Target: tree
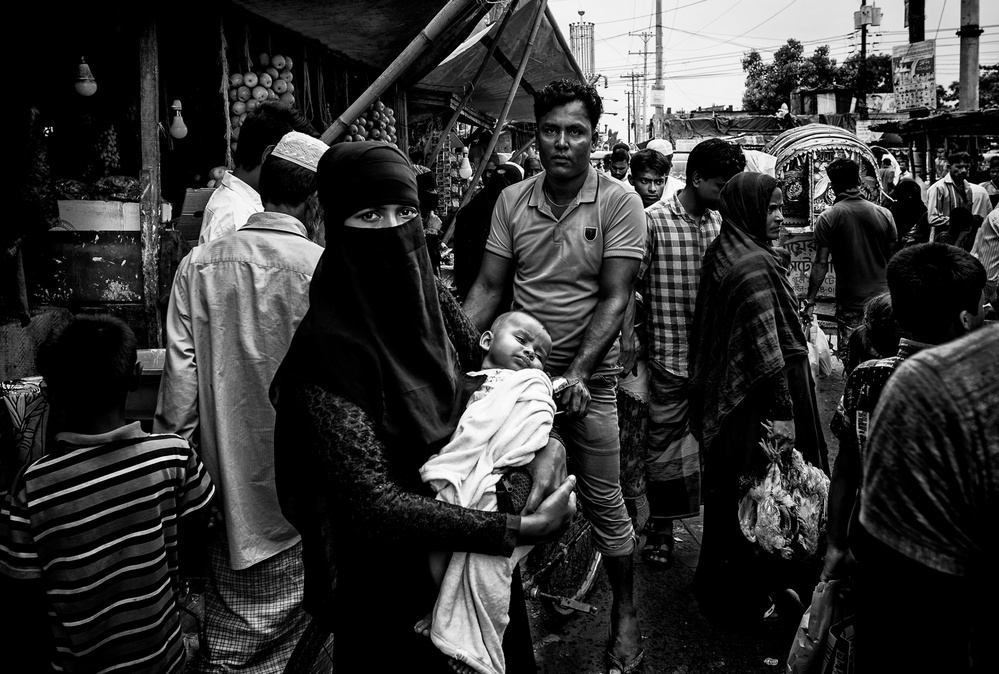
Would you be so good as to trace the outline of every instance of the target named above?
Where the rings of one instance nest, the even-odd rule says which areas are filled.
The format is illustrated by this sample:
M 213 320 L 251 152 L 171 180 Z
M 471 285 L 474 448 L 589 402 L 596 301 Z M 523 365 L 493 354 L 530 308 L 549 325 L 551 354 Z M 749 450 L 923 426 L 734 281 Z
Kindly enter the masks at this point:
M 837 74 L 837 80 L 838 84 L 847 88 L 854 92 L 861 91 L 865 93 L 888 93 L 892 91 L 892 60 L 890 55 L 884 54 L 869 54 L 866 59 L 867 73 L 863 82 L 859 81 L 860 54 L 854 54 L 845 59 Z
M 994 108 L 999 107 L 999 64 L 981 66 L 980 70 L 979 89 L 979 99 L 981 108 Z
M 769 64 L 764 62 L 759 52 L 754 50 L 746 54 L 742 60 L 743 71 L 747 74 L 743 102 L 744 109 L 762 111 L 776 110 L 784 103 L 790 103 L 793 92 L 802 87 L 812 88 L 833 85 L 835 76 L 835 60 L 829 59 L 829 46 L 821 46 L 808 58 L 804 57 L 804 48 L 800 42 L 792 38 L 775 52 L 773 62 Z
M 952 109 L 957 107 L 959 100 L 959 82 L 953 81 L 946 89 L 941 85 L 937 85 L 936 89 L 937 109 L 945 108 Z

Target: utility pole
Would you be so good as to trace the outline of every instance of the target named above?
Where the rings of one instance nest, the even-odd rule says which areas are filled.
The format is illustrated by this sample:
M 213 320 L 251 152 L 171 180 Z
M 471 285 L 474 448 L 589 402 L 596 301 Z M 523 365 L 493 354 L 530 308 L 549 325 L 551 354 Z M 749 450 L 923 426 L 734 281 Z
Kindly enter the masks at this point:
M 631 141 L 631 91 L 626 90 L 627 110 L 627 141 L 630 147 Z
M 662 19 L 662 0 L 656 0 L 656 78 L 652 88 L 652 103 L 655 109 L 654 120 L 654 130 L 653 137 L 664 137 L 664 108 L 665 100 L 663 80 L 663 52 Z
M 906 4 L 906 20 L 909 33 L 909 45 L 925 41 L 925 0 L 908 0 Z M 928 163 L 932 161 L 932 156 L 928 157 L 926 143 L 913 145 L 910 141 L 909 146 L 909 161 L 913 175 L 922 176 L 929 176 Z
M 653 37 L 652 33 L 644 32 L 633 34 L 642 38 L 644 43 L 642 52 L 629 52 L 629 55 L 642 55 L 644 60 L 642 79 L 642 87 L 640 99 L 640 107 L 635 119 L 641 128 L 640 135 L 636 132 L 636 143 L 639 142 L 647 136 L 647 125 L 646 121 L 647 109 L 646 91 L 647 87 L 648 69 L 648 55 L 652 53 L 647 48 L 649 39 Z
M 857 101 L 857 108 L 861 120 L 865 120 L 869 119 L 868 112 L 866 94 L 867 65 L 866 62 L 866 50 L 867 28 L 868 24 L 862 17 L 861 30 L 861 41 L 860 62 L 858 70 L 858 84 L 856 89 Z M 861 13 L 863 17 L 866 0 L 861 0 Z
M 984 32 L 979 26 L 979 0 L 961 0 L 961 27 L 957 34 L 960 38 L 959 104 L 958 110 L 963 111 L 977 110 L 979 106 L 979 36 Z
M 637 110 L 638 100 L 638 96 L 635 90 L 636 82 L 644 77 L 640 74 L 632 72 L 626 75 L 619 76 L 623 79 L 627 79 L 631 80 L 631 91 L 625 93 L 630 95 L 629 110 L 629 134 L 631 127 L 631 119 L 636 123 L 635 133 L 635 143 L 639 142 L 642 138 L 638 126 L 640 118 Z M 632 112 L 632 105 L 635 105 L 636 109 Z M 629 143 L 632 142 L 629 135 Z

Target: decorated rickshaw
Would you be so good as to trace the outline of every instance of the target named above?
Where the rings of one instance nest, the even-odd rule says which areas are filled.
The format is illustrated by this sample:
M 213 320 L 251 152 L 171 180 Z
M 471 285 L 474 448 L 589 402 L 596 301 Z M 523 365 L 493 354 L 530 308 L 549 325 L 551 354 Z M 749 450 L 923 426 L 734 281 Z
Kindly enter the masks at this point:
M 877 177 L 877 160 L 871 149 L 853 133 L 839 127 L 816 123 L 790 129 L 772 139 L 762 150 L 776 158 L 776 175 L 784 194 L 784 206 L 785 226 L 791 235 L 813 232 L 814 221 L 821 213 L 835 203 L 835 196 L 824 168 L 835 159 L 845 157 L 857 161 L 861 168 L 861 192 L 866 199 L 882 204 L 886 197 L 881 190 Z

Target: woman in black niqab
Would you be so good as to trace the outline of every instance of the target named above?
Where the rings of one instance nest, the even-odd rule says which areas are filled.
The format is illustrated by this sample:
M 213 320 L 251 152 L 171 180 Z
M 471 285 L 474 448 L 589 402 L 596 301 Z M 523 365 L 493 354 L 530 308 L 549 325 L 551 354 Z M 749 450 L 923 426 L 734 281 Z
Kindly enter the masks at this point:
M 316 624 L 334 632 L 334 663 L 338 671 L 451 671 L 428 637 L 414 633 L 413 626 L 432 608 L 436 593 L 428 571 L 427 550 L 460 550 L 508 556 L 519 541 L 521 518 L 500 513 L 468 510 L 438 502 L 419 478 L 418 468 L 450 438 L 467 397 L 479 381 L 469 381 L 446 333 L 420 217 L 415 175 L 402 153 L 385 143 L 363 142 L 334 145 L 321 159 L 318 172 L 319 196 L 326 214 L 327 247 L 312 280 L 309 309 L 272 384 L 271 397 L 277 410 L 275 473 L 281 510 L 302 536 L 306 576 L 305 606 Z M 511 671 L 533 671 L 534 661 L 523 598 L 518 586 L 511 594 L 511 621 L 503 644 Z M 391 211 L 401 222 L 389 222 L 384 213 Z M 371 222 L 371 226 L 346 226 L 357 221 Z

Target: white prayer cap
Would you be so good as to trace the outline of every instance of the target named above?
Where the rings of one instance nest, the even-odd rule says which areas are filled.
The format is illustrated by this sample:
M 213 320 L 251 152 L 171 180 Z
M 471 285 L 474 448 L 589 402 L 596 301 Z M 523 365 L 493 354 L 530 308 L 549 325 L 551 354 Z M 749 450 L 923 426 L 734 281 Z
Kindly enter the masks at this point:
M 319 159 L 330 148 L 324 141 L 299 132 L 292 131 L 283 136 L 270 155 L 286 160 L 312 171 L 316 173 Z
M 649 141 L 645 149 L 655 150 L 668 157 L 674 154 L 674 149 L 671 143 L 667 140 L 658 138 Z

